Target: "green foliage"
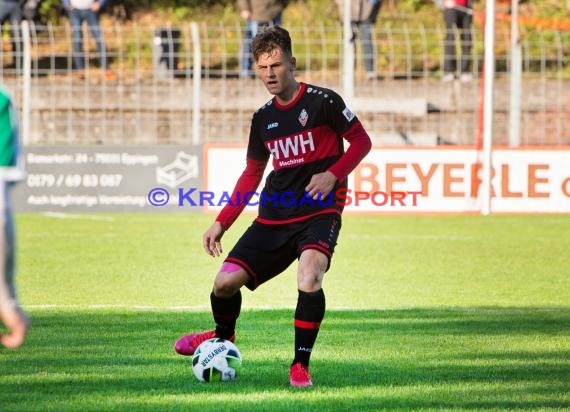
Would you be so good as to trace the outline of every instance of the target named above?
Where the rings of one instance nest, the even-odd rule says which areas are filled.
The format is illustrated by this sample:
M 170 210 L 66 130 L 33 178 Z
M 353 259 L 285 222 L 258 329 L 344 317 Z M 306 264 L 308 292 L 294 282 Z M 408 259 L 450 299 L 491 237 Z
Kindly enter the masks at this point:
M 224 18 L 225 12 L 229 9 L 235 16 L 235 0 L 108 0 L 107 12 L 121 18 L 131 18 L 141 12 L 164 11 L 171 13 L 171 21 L 186 20 L 189 16 L 200 15 L 204 22 L 217 23 Z M 437 20 L 441 18 L 440 14 L 434 4 L 434 0 L 385 0 L 381 12 L 380 20 L 389 20 L 393 18 L 418 22 L 418 13 L 421 13 L 421 21 L 425 23 L 425 20 Z M 328 0 L 303 1 L 298 0 L 290 2 L 285 12 L 286 17 L 294 24 L 303 24 L 308 21 L 316 21 L 326 24 L 338 19 L 335 3 Z M 531 13 L 545 17 L 566 17 L 568 12 L 564 2 L 552 0 L 541 0 L 532 2 Z M 62 13 L 61 6 L 61 0 L 42 0 L 39 12 L 42 20 L 57 23 L 59 17 Z M 481 4 L 476 3 L 476 7 L 481 8 Z
M 205 1 L 201 0 L 108 0 L 105 12 L 122 17 L 131 17 L 139 12 L 166 11 L 172 13 L 174 19 L 178 19 L 182 20 L 187 18 L 197 10 L 217 9 L 235 3 L 231 0 L 209 0 Z M 60 17 L 63 13 L 62 4 L 62 0 L 41 0 L 39 11 L 40 20 L 47 22 L 57 23 Z
M 181 7 L 190 8 L 201 8 L 227 4 L 231 2 L 231 0 L 109 0 L 111 5 L 124 7 L 129 10 L 136 11 L 154 9 L 176 9 Z
M 427 6 L 432 6 L 434 2 L 427 2 L 424 0 L 401 0 L 397 2 L 397 7 L 400 12 L 405 13 L 413 13 L 417 12 L 423 8 Z
M 61 0 L 42 0 L 39 7 L 38 13 L 40 20 L 45 21 L 43 22 L 49 21 L 56 24 L 58 20 L 63 11 L 62 2 Z
M 186 20 L 190 17 L 192 16 L 192 9 L 188 7 L 184 6 L 177 6 L 179 7 L 174 7 L 169 9 L 168 11 L 172 16 L 173 20 L 178 21 L 182 21 Z

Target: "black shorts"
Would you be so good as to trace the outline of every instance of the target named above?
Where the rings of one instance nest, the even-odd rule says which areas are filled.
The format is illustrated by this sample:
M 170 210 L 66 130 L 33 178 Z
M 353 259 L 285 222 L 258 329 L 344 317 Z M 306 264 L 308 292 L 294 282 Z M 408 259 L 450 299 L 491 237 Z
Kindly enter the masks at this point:
M 340 216 L 333 214 L 317 215 L 301 222 L 278 225 L 263 224 L 255 221 L 244 233 L 230 252 L 225 261 L 234 263 L 245 269 L 250 276 L 250 280 L 246 285 L 250 290 L 254 290 L 260 285 L 278 275 L 287 269 L 293 261 L 299 258 L 302 252 L 307 249 L 316 249 L 328 256 L 329 260 L 327 267 L 328 270 L 340 230 L 341 224 Z

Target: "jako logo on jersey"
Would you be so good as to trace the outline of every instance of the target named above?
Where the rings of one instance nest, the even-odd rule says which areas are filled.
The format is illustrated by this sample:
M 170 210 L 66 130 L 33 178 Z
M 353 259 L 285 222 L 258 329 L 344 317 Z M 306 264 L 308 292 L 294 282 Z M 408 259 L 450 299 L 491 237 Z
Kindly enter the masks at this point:
M 308 115 L 307 111 L 303 108 L 300 114 L 298 119 L 302 126 L 305 126 L 307 123 L 308 119 Z
M 315 151 L 315 147 L 312 135 L 312 132 L 308 132 L 306 137 L 304 137 L 303 133 L 296 135 L 274 140 L 266 143 L 268 149 L 276 160 L 278 160 L 282 158 L 287 159 L 291 157 L 297 157 L 300 153 L 304 154 L 310 151 Z
M 278 127 L 278 122 L 274 122 L 267 125 L 267 130 Z
M 343 111 L 342 112 L 345 117 L 349 122 L 353 120 L 355 116 L 350 110 L 348 107 L 345 107 Z

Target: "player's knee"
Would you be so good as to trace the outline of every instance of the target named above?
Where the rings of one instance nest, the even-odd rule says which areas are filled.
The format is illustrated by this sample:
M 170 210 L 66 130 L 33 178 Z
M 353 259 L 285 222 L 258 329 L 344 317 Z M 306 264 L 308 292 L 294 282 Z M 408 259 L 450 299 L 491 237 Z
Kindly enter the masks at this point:
M 242 276 L 238 273 L 230 273 L 220 272 L 216 277 L 213 290 L 215 295 L 219 297 L 230 297 L 234 295 L 245 283 Z
M 324 273 L 316 270 L 314 271 L 308 270 L 310 271 L 303 271 L 299 272 L 298 277 L 298 289 L 305 292 L 313 292 L 317 291 L 322 288 L 322 281 Z
M 308 249 L 303 252 L 300 259 L 300 263 L 298 273 L 298 287 L 300 291 L 311 292 L 318 291 L 322 286 L 322 281 L 327 268 L 327 266 L 329 259 L 326 255 L 319 251 L 311 249 Z
M 215 295 L 219 297 L 227 297 L 231 296 L 236 293 L 239 288 L 235 285 L 233 281 L 227 277 L 218 275 L 214 282 L 214 286 L 213 290 Z

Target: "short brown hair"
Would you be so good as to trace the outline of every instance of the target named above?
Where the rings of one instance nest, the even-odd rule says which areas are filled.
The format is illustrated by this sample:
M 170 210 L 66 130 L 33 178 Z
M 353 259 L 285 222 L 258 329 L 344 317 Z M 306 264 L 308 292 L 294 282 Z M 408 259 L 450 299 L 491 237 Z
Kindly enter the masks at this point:
M 292 53 L 291 38 L 288 31 L 278 25 L 265 27 L 259 31 L 252 41 L 252 49 L 254 60 L 257 61 L 260 55 L 264 53 L 269 53 L 279 47 L 284 53 L 290 57 L 292 57 Z

